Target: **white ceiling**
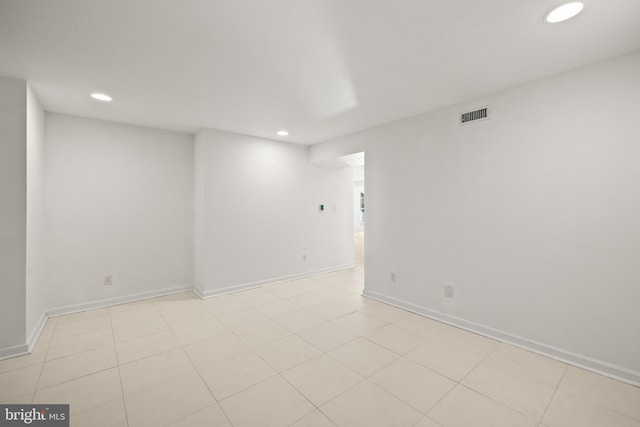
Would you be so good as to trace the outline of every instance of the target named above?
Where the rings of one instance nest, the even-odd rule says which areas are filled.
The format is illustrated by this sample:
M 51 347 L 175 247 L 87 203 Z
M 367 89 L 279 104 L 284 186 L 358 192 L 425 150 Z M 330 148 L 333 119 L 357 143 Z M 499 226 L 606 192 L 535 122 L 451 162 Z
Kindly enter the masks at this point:
M 544 24 L 543 16 L 562 0 L 84 0 L 0 0 L 0 75 L 28 79 L 47 111 L 190 132 L 207 127 L 275 139 L 311 144 L 465 100 L 640 48 L 640 0 L 586 0 L 586 10 L 574 20 L 554 25 Z M 115 98 L 109 105 L 90 100 L 91 91 L 105 91 Z M 275 136 L 281 127 L 290 130 L 289 138 Z

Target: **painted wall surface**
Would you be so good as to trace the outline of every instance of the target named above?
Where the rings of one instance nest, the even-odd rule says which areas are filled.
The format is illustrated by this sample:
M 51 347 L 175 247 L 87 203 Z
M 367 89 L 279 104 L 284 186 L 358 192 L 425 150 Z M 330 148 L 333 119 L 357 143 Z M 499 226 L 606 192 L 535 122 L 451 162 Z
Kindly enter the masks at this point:
M 25 81 L 0 77 L 0 357 L 26 351 L 25 340 L 25 309 L 26 253 L 27 161 L 26 126 L 27 114 L 26 96 L 27 86 Z
M 309 156 L 311 163 L 321 164 L 326 163 L 330 164 L 340 157 L 362 152 L 365 151 L 365 143 L 366 139 L 362 133 L 359 133 L 317 144 L 310 147 Z
M 366 247 L 366 294 L 598 370 L 640 383 L 640 210 L 640 78 L 640 52 L 558 75 L 466 103 L 370 130 L 357 136 L 366 139 L 367 230 Z M 458 113 L 489 104 L 494 115 L 490 120 L 462 126 L 457 123 Z M 454 285 L 454 300 L 444 299 L 444 284 Z M 390 271 L 397 271 L 398 285 L 389 284 Z
M 45 212 L 46 216 L 46 283 L 49 309 L 155 291 L 192 284 L 193 178 L 193 139 L 190 135 L 47 113 L 46 136 Z M 113 274 L 112 286 L 103 286 L 103 274 Z
M 335 169 L 324 169 L 309 163 L 309 147 L 205 129 L 197 135 L 195 144 L 196 224 L 195 236 L 196 284 L 202 293 L 211 294 L 329 269 L 343 268 L 354 264 L 353 251 L 352 174 L 349 168 Z M 325 210 L 322 214 L 318 207 L 325 204 Z
M 364 193 L 365 189 L 364 180 L 364 166 L 357 166 L 353 167 L 352 166 L 354 185 L 354 232 L 359 232 L 364 231 L 364 224 L 361 223 L 360 200 L 360 194 Z
M 35 339 L 46 308 L 46 293 L 44 285 L 44 215 L 45 125 L 45 113 L 31 88 L 27 85 L 27 122 L 26 145 L 27 187 L 26 238 L 26 326 L 27 340 Z

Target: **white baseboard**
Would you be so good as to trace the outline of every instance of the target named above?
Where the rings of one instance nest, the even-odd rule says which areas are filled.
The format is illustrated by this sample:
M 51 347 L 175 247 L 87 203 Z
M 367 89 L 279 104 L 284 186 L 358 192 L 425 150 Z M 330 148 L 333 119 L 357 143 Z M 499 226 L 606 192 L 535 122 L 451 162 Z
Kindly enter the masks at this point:
M 6 359 L 30 353 L 27 343 L 1 348 L 0 349 L 0 360 Z
M 77 304 L 59 307 L 46 310 L 42 315 L 31 333 L 25 343 L 0 349 L 0 360 L 20 356 L 30 353 L 35 345 L 45 325 L 48 318 L 78 312 L 121 304 L 156 297 L 194 290 L 194 285 L 182 285 L 173 287 L 133 294 L 98 300 Z
M 356 264 L 346 264 L 327 268 L 253 282 L 231 286 L 214 290 L 205 291 L 196 285 L 184 285 L 127 295 L 91 301 L 48 309 L 44 312 L 25 343 L 4 348 L 0 348 L 0 360 L 30 353 L 38 339 L 45 325 L 48 318 L 94 309 L 106 307 L 187 291 L 192 291 L 202 299 L 209 297 L 258 287 L 266 285 L 309 277 L 314 275 L 353 268 Z
M 259 287 L 266 285 L 279 283 L 294 280 L 301 279 L 320 274 L 354 268 L 355 264 L 351 263 L 312 271 L 289 275 L 241 284 L 233 285 L 211 290 L 204 290 L 197 286 L 194 286 L 194 292 L 201 298 L 206 298 Z
M 181 285 L 173 287 L 149 291 L 93 301 L 71 305 L 59 307 L 47 310 L 47 316 L 50 317 L 63 315 L 77 312 L 106 307 L 132 302 L 140 300 L 193 290 L 193 285 Z
M 203 299 L 205 298 L 204 293 L 204 291 L 196 284 L 194 284 L 192 289 L 195 294 L 201 299 Z
M 43 312 L 38 321 L 36 325 L 27 339 L 28 352 L 32 351 L 45 325 L 48 318 L 46 311 Z
M 629 370 L 625 368 L 559 348 L 496 329 L 445 313 L 440 312 L 393 297 L 370 290 L 365 289 L 363 295 L 369 298 L 377 300 L 412 312 L 456 327 L 513 345 L 551 358 L 572 365 L 640 387 L 640 373 Z

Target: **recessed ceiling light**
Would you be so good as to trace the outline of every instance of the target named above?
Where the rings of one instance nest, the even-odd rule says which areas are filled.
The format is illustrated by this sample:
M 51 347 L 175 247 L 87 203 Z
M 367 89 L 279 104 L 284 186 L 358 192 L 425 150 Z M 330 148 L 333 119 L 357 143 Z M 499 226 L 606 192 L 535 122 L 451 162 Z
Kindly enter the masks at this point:
M 289 132 L 285 130 L 279 130 L 277 133 L 278 136 L 288 136 L 289 134 Z
M 557 23 L 565 21 L 574 17 L 582 11 L 584 7 L 584 4 L 580 2 L 570 2 L 557 7 L 550 12 L 545 16 L 545 21 L 549 23 Z
M 112 99 L 111 96 L 108 95 L 103 93 L 99 93 L 95 92 L 97 93 L 92 93 L 91 96 L 93 99 L 105 102 L 109 102 L 113 100 Z

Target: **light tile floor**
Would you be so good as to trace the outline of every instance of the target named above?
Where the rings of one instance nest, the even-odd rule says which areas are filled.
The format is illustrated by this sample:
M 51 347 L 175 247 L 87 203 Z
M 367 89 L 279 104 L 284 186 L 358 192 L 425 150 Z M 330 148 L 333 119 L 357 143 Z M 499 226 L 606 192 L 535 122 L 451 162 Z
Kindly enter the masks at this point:
M 640 426 L 640 389 L 362 297 L 362 268 L 357 268 L 201 300 L 188 292 L 49 319 L 32 354 L 0 361 L 0 402 L 71 403 L 72 426 L 262 426 L 346 426 L 497 427 Z

